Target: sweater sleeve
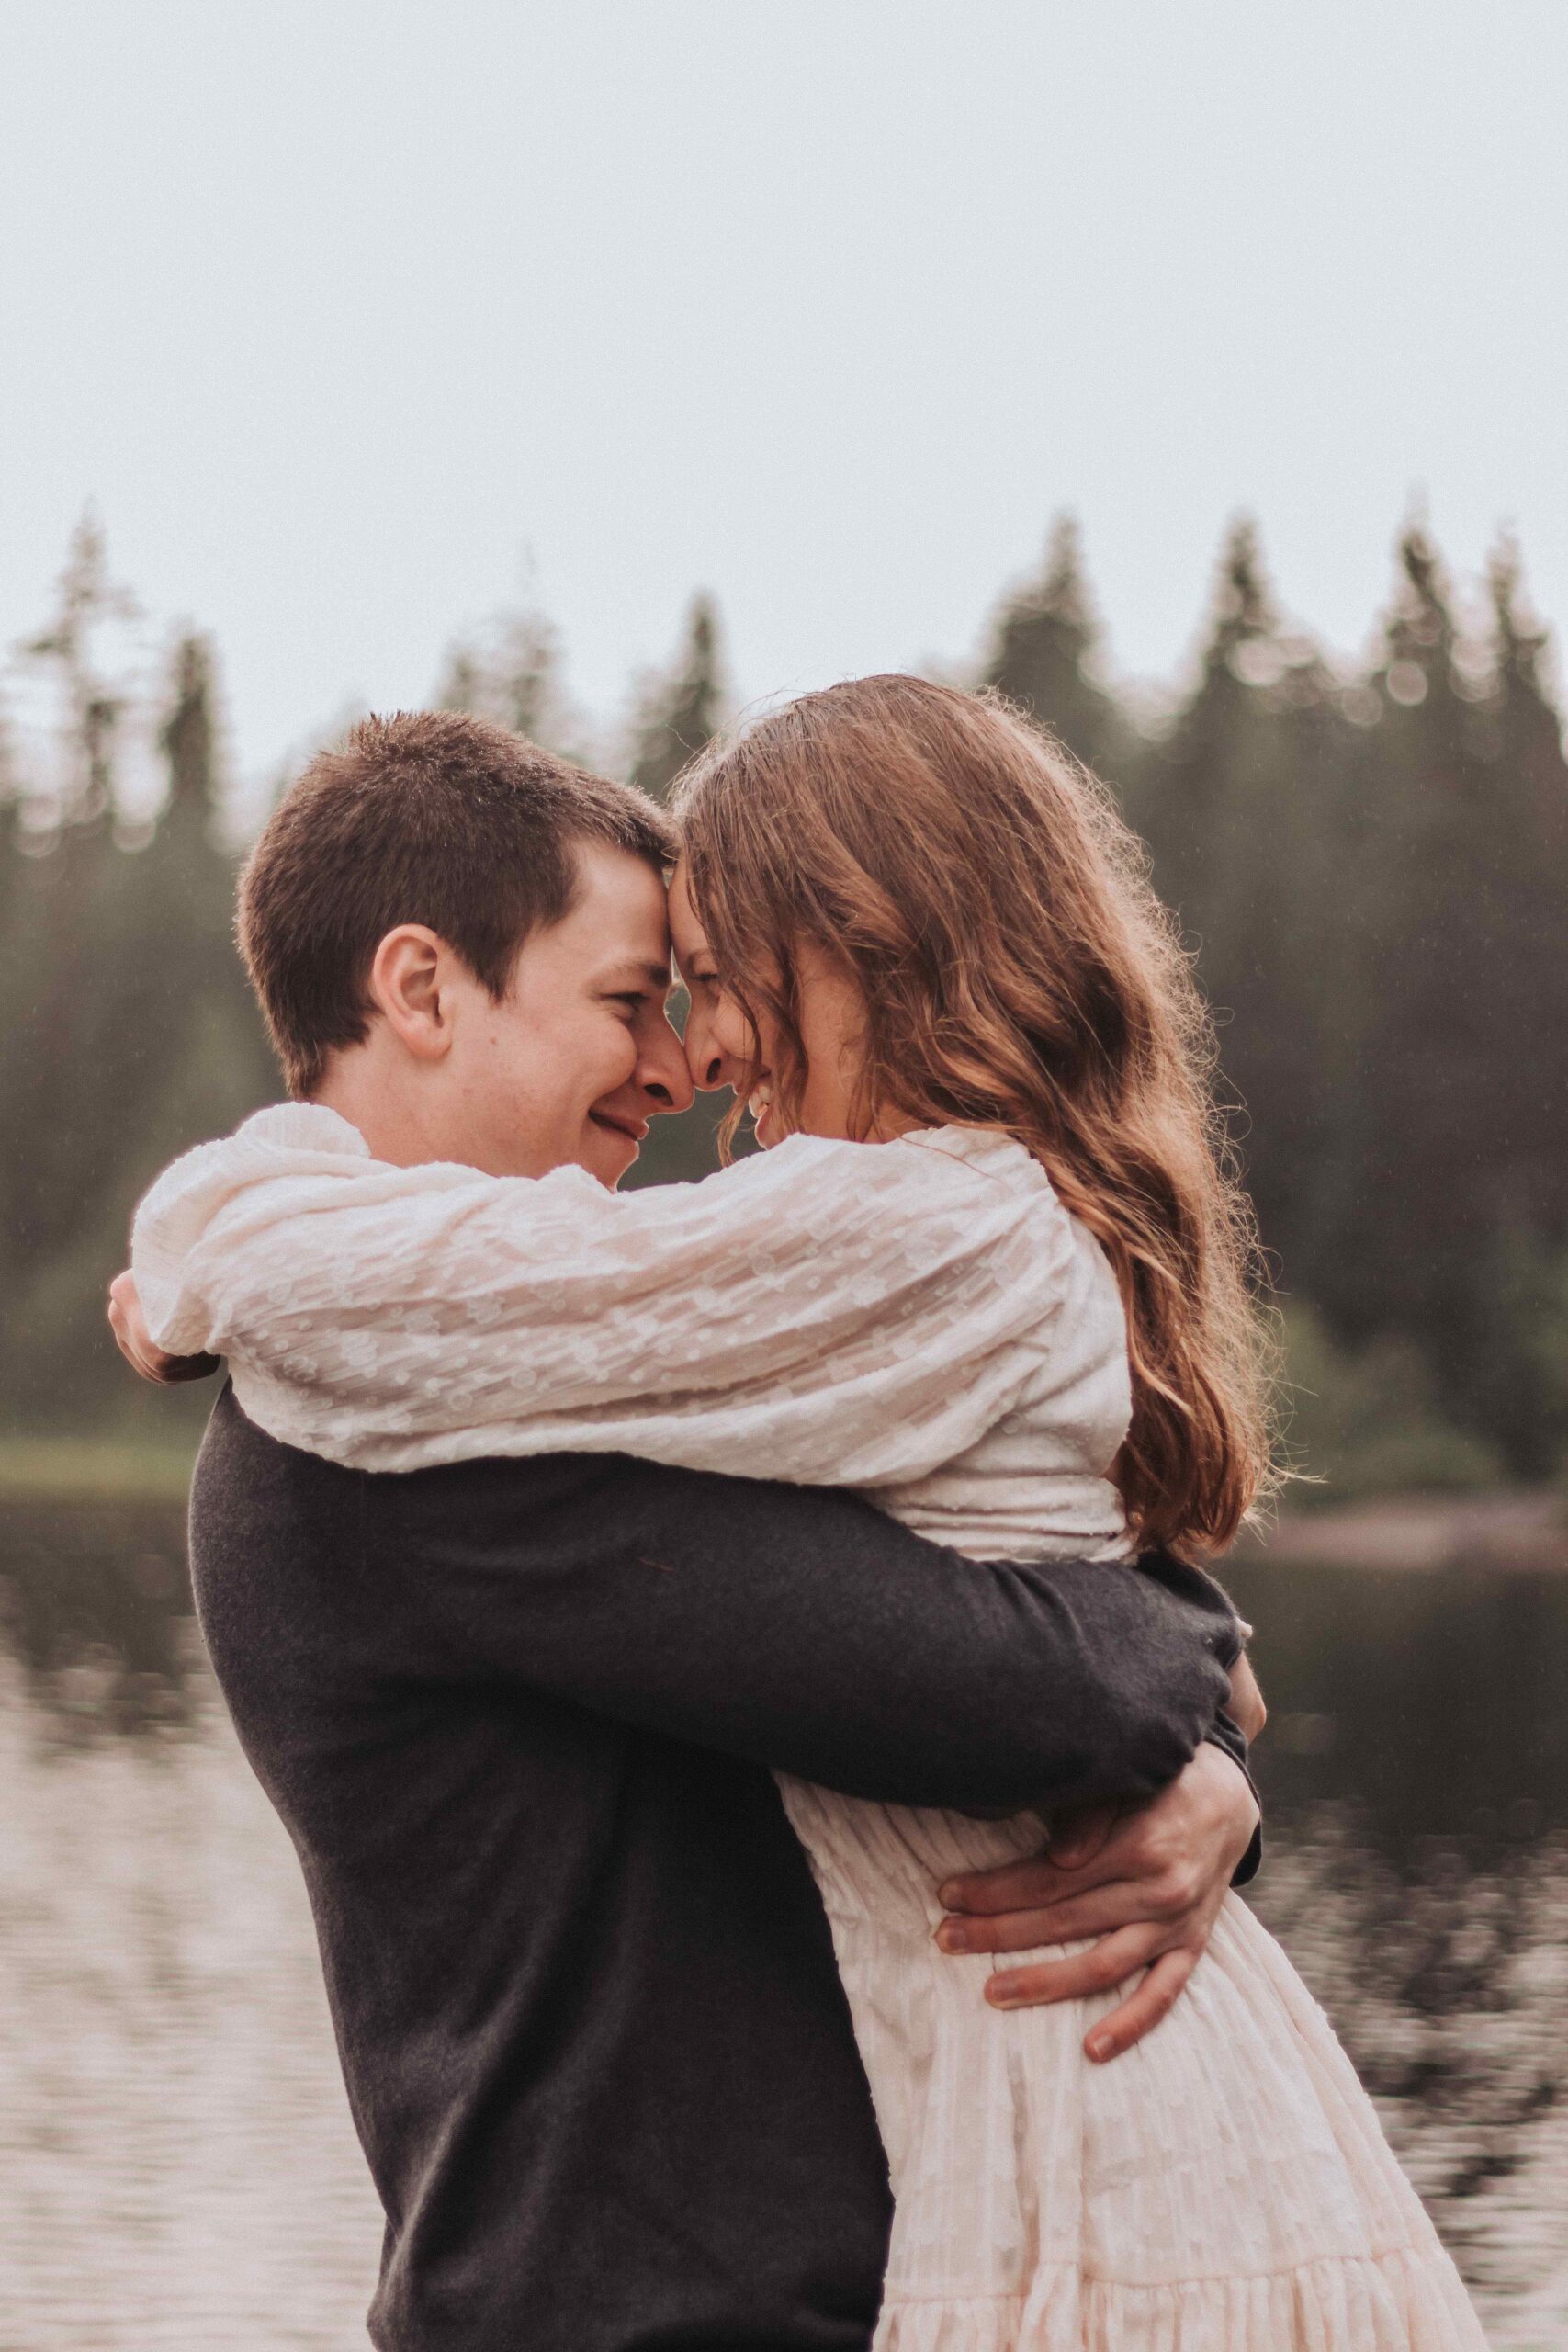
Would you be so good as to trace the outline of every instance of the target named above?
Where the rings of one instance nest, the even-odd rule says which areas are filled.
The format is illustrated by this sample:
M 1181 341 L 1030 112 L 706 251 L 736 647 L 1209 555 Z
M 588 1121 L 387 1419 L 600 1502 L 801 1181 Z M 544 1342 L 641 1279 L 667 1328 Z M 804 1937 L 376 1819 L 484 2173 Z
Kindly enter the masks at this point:
M 696 1184 L 614 1195 L 574 1167 L 537 1180 L 494 1179 L 460 1167 L 393 1168 L 369 1159 L 359 1137 L 332 1113 L 295 1105 L 175 1164 L 141 1206 L 132 1261 L 153 1336 L 167 1347 L 227 1354 L 242 1406 L 271 1435 L 355 1467 L 401 1469 L 495 1454 L 617 1451 L 682 1466 L 861 1487 L 908 1481 L 962 1453 L 1011 1409 L 1037 1366 L 1072 1248 L 1070 1223 L 1042 1170 L 1013 1146 L 1004 1174 L 989 1147 L 945 1131 L 873 1147 L 801 1137 Z
M 497 1459 L 412 1478 L 366 1481 L 367 1523 L 378 1550 L 405 1563 L 405 1603 L 429 1629 L 428 1670 L 516 1684 L 670 1736 L 784 1769 L 850 1793 L 893 1803 L 1010 1812 L 1045 1802 L 1149 1796 L 1182 1770 L 1224 1702 L 1235 1621 L 1223 1592 L 1200 1572 L 1156 1555 L 1139 1564 L 985 1564 L 932 1545 L 855 1498 L 620 1463 L 611 1466 L 562 1457 L 520 1492 L 518 1464 Z

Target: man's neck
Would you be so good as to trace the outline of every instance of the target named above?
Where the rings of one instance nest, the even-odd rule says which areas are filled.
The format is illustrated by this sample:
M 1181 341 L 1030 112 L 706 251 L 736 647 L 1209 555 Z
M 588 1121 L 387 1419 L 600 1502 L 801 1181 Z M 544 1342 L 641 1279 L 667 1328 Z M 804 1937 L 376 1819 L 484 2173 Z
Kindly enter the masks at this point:
M 359 1131 L 375 1159 L 392 1166 L 412 1167 L 459 1158 L 435 1113 L 438 1107 L 420 1087 L 401 1081 L 401 1073 L 394 1067 L 389 1069 L 369 1046 L 349 1048 L 333 1055 L 321 1081 L 308 1099 L 335 1112 Z

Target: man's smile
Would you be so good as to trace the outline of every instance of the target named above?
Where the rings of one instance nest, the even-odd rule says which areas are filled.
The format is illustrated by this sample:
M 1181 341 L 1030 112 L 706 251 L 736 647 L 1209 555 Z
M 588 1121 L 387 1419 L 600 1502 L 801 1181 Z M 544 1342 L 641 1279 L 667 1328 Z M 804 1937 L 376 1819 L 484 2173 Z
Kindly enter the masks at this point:
M 613 1114 L 598 1108 L 589 1113 L 589 1119 L 594 1124 L 621 1135 L 638 1147 L 647 1136 L 649 1123 L 624 1114 Z

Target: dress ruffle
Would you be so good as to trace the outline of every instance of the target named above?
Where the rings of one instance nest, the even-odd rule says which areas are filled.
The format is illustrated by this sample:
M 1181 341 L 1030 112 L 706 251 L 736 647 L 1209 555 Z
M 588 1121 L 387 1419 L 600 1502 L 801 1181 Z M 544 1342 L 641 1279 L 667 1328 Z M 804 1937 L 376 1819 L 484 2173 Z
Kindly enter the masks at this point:
M 1123 1993 L 1001 2013 L 983 1999 L 989 1956 L 945 1957 L 932 1947 L 933 1886 L 956 1868 L 1003 1862 L 1038 1840 L 1038 1828 L 878 1805 L 784 1781 L 784 1799 L 818 1873 L 887 2154 L 896 2202 L 884 2304 L 874 2352 L 1485 2352 L 1484 2339 L 1458 2274 L 1386 2142 L 1374 2109 L 1318 2004 L 1244 1901 L 1228 1895 L 1180 2003 L 1144 2041 L 1108 2066 L 1089 2064 L 1083 2037 Z
M 1487 2352 L 1478 2321 L 1451 2266 L 1427 2247 L 1412 2245 L 1378 2256 L 1326 2259 L 1264 2276 L 1147 2286 L 1085 2278 L 1075 2265 L 1058 2264 L 1036 2275 L 1026 2296 L 902 2301 L 884 2311 L 874 2339 L 875 2352 Z

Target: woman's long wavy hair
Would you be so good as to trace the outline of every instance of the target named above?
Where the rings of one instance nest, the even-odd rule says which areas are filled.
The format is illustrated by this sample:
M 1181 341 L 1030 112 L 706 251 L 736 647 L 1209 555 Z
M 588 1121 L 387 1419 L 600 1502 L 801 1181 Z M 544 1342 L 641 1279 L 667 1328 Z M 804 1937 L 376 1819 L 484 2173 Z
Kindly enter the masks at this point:
M 1223 1548 L 1272 1478 L 1271 1344 L 1250 1206 L 1236 1180 L 1213 1095 L 1213 1030 L 1173 920 L 1150 889 L 1141 847 L 1088 771 L 998 697 L 886 674 L 809 694 L 705 750 L 687 771 L 675 796 L 691 889 L 726 986 L 770 1040 L 773 1097 L 786 1125 L 797 1123 L 807 1070 L 800 1019 L 799 946 L 809 941 L 853 976 L 865 1017 L 852 1131 L 868 1136 L 885 1117 L 1004 1129 L 1036 1154 L 1063 1202 L 1100 1239 L 1116 1273 L 1126 1312 L 1134 1397 L 1130 1431 L 1111 1470 L 1136 1540 L 1196 1558 Z

